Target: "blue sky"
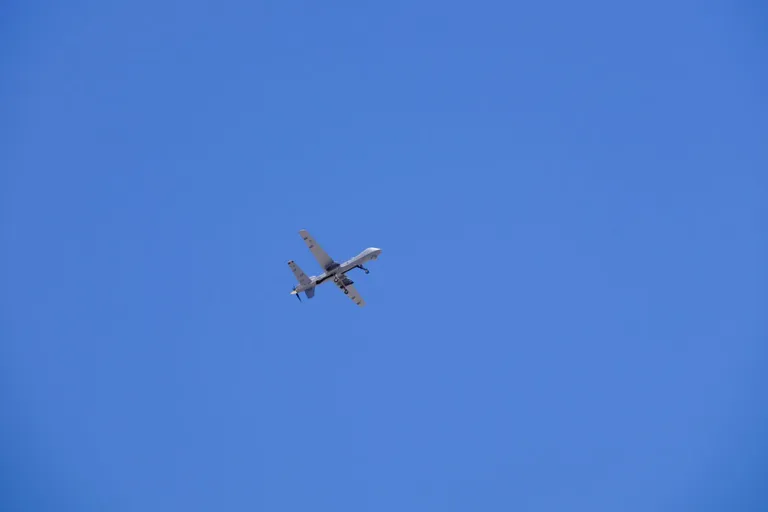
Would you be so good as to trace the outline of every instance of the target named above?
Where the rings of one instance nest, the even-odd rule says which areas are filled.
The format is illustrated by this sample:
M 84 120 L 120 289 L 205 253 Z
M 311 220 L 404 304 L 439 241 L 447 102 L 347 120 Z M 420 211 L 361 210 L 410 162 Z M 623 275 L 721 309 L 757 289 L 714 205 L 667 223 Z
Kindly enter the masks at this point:
M 6 2 L 0 26 L 0 199 L 1 353 L 0 494 L 4 510 L 152 511 L 181 510 L 518 510 L 533 511 L 762 510 L 768 503 L 759 475 L 766 470 L 765 173 L 767 166 L 765 11 L 745 2 L 435 2 L 148 2 Z M 288 294 L 295 281 L 285 262 L 294 258 L 309 274 L 320 271 L 296 231 L 309 229 L 334 258 L 345 259 L 372 245 L 384 249 L 369 275 L 353 276 L 369 306 L 360 310 L 333 287 L 320 287 L 315 298 L 300 304 Z

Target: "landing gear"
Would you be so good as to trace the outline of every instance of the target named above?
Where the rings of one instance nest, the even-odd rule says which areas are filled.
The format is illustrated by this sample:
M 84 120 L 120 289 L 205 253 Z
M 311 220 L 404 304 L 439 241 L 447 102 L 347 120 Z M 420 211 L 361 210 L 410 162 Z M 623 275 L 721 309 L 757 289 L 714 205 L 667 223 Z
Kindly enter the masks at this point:
M 344 291 L 345 295 L 348 295 L 349 294 L 349 290 L 345 288 Z
M 363 270 L 365 274 L 369 274 L 369 270 L 361 265 L 358 265 L 358 269 L 359 268 Z

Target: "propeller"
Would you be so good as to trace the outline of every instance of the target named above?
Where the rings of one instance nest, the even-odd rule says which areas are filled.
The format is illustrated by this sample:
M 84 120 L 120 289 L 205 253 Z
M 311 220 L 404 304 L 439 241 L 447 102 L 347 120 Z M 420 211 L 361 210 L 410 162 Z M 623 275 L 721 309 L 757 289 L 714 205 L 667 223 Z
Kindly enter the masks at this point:
M 300 293 L 297 293 L 296 290 L 296 286 L 294 284 L 293 288 L 293 291 L 290 293 L 296 296 L 298 298 L 299 302 L 302 302 L 300 295 Z

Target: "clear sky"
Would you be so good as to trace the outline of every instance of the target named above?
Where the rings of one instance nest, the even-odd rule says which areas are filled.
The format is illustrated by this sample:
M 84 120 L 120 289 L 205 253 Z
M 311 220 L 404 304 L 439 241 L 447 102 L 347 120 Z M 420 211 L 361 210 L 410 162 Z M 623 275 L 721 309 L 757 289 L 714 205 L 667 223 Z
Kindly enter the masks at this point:
M 767 510 L 768 438 L 765 209 L 768 161 L 766 11 L 755 2 L 698 1 L 400 2 L 10 1 L 0 15 L 0 509 L 18 511 L 532 511 Z M 296 231 L 306 227 L 333 257 L 343 260 L 372 245 L 384 249 L 368 275 L 352 275 L 369 306 L 360 309 L 330 285 L 302 304 L 288 294 L 296 281 L 285 262 L 293 258 L 310 275 L 320 270 Z

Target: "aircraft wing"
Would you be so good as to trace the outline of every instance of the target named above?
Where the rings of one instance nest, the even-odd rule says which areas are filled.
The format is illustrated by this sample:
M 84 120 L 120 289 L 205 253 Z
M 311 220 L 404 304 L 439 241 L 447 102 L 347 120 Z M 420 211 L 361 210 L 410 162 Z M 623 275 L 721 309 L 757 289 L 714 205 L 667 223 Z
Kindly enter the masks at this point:
M 340 290 L 344 291 L 351 300 L 361 307 L 365 306 L 365 302 L 358 292 L 355 288 L 353 282 L 349 278 L 344 275 L 343 278 L 338 281 L 333 281 Z
M 300 230 L 299 233 L 320 265 L 324 270 L 328 270 L 329 267 L 334 264 L 334 260 L 328 255 L 309 233 L 307 230 Z

